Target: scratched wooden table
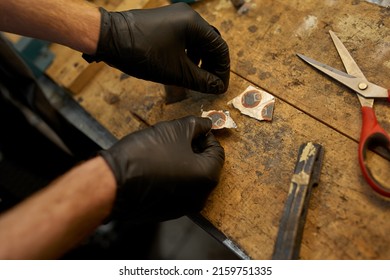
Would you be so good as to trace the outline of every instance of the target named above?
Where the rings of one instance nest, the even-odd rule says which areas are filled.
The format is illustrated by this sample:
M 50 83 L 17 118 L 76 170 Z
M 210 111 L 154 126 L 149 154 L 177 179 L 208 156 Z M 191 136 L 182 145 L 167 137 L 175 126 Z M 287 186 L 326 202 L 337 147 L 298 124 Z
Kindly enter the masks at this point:
M 214 133 L 226 150 L 226 161 L 220 183 L 210 196 L 201 214 L 242 249 L 252 259 L 271 259 L 279 223 L 300 144 L 309 141 L 317 142 L 325 147 L 325 156 L 319 186 L 313 191 L 303 237 L 301 251 L 301 259 L 390 259 L 390 202 L 375 194 L 364 180 L 358 165 L 357 150 L 361 124 L 360 106 L 354 93 L 317 72 L 300 60 L 295 53 L 301 53 L 343 70 L 341 62 L 327 31 L 332 29 L 344 43 L 369 80 L 384 87 L 390 88 L 390 10 L 362 1 L 308 1 L 278 1 L 254 0 L 248 14 L 239 16 L 228 0 L 205 0 L 192 5 L 202 16 L 219 29 L 229 45 L 231 58 L 231 80 L 228 92 L 220 97 L 190 91 L 186 100 L 169 105 L 165 105 L 165 92 L 162 85 L 133 78 L 103 64 L 88 64 L 80 58 L 80 54 L 61 46 L 53 45 L 51 49 L 57 57 L 47 72 L 56 82 L 71 90 L 75 99 L 118 138 L 162 120 L 172 119 L 191 114 L 200 115 L 201 110 L 217 109 L 228 110 L 238 125 L 237 129 L 218 131 Z M 251 85 L 259 87 L 276 96 L 273 122 L 261 122 L 243 115 L 226 103 Z M 94 1 L 99 5 L 118 10 L 166 5 L 168 1 L 119 0 L 115 1 Z M 390 106 L 383 101 L 376 101 L 375 110 L 380 124 L 390 133 Z M 374 155 L 372 160 L 377 162 L 376 172 L 383 182 L 390 182 L 390 163 Z

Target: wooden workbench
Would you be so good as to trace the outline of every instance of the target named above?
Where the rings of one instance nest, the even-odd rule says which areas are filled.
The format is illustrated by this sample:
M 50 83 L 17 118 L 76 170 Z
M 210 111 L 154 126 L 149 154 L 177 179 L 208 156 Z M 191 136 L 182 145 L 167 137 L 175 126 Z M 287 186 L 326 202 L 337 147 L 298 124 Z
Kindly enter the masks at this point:
M 47 72 L 56 82 L 70 89 L 79 103 L 118 138 L 159 121 L 181 117 L 189 114 L 200 115 L 201 109 L 229 110 L 239 128 L 214 132 L 225 149 L 226 160 L 220 183 L 210 196 L 201 214 L 217 228 L 232 240 L 253 259 L 270 259 L 300 144 L 309 141 L 317 142 L 325 147 L 325 156 L 319 186 L 313 191 L 302 242 L 301 259 L 390 259 L 390 224 L 387 220 L 390 214 L 390 202 L 375 194 L 365 181 L 359 168 L 357 152 L 361 123 L 360 105 L 354 93 L 315 71 L 297 57 L 295 53 L 301 53 L 343 70 L 341 62 L 330 38 L 328 30 L 333 30 L 345 44 L 368 78 L 373 82 L 389 89 L 390 57 L 390 10 L 360 0 L 338 1 L 301 1 L 297 0 L 281 1 L 253 0 L 249 14 L 239 16 L 229 0 L 205 0 L 192 5 L 202 16 L 219 29 L 230 48 L 231 62 L 231 80 L 228 92 L 218 97 L 190 91 L 186 100 L 166 106 L 164 89 L 162 85 L 135 79 L 103 64 L 88 64 L 80 58 L 80 54 L 61 46 L 53 45 L 52 50 L 56 55 L 56 59 Z M 276 96 L 273 122 L 261 122 L 243 115 L 226 103 L 251 85 L 259 87 Z M 118 1 L 94 1 L 99 5 L 118 10 L 166 5 L 168 1 Z M 383 101 L 376 101 L 375 109 L 379 122 L 390 133 L 390 107 Z M 377 173 L 384 182 L 390 182 L 390 163 L 374 155 L 373 160 L 378 162 Z

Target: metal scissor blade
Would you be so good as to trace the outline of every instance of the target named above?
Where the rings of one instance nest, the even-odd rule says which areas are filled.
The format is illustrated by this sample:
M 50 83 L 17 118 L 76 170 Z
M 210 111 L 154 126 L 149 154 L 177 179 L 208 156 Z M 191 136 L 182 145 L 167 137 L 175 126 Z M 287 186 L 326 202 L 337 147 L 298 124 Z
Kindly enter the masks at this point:
M 336 80 L 346 85 L 348 85 L 348 81 L 352 79 L 357 79 L 357 78 L 353 76 L 320 62 L 308 57 L 301 54 L 297 54 L 297 56 L 315 68 L 331 77 Z M 352 89 L 354 89 L 353 86 Z
M 389 98 L 390 101 L 390 91 L 384 88 L 372 83 L 368 82 L 368 81 L 361 70 L 344 45 L 341 41 L 336 35 L 333 31 L 329 30 L 330 35 L 348 74 L 360 79 L 356 85 L 352 88 L 349 85 L 345 84 L 361 96 L 368 98 Z M 361 104 L 367 103 L 359 97 Z
M 301 59 L 315 68 L 336 80 L 348 87 L 357 93 L 361 96 L 368 98 L 388 98 L 388 93 L 387 89 L 381 87 L 369 82 L 364 78 L 356 77 L 324 64 L 301 54 L 297 54 Z M 360 89 L 358 85 L 366 85 L 365 89 Z
M 355 77 L 366 79 L 363 73 L 344 45 L 336 35 L 333 31 L 329 30 L 330 35 L 342 61 L 347 72 L 349 74 Z

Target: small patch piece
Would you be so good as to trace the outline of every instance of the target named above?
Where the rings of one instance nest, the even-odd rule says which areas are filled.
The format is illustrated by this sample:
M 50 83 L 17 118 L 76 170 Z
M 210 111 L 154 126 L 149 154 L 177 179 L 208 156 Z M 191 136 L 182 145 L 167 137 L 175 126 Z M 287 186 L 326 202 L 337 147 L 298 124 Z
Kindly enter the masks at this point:
M 214 110 L 210 110 L 212 111 L 203 111 L 201 116 L 205 118 L 210 118 L 212 121 L 212 129 L 233 128 L 237 128 L 237 126 L 233 119 L 230 116 L 230 115 L 229 111 L 225 111 L 219 110 L 220 111 Z
M 236 108 L 243 114 L 247 115 L 258 120 L 262 120 L 271 121 L 272 119 L 275 101 L 274 96 L 264 91 L 259 89 L 252 86 L 248 86 L 248 88 L 238 96 L 227 103 L 232 105 Z

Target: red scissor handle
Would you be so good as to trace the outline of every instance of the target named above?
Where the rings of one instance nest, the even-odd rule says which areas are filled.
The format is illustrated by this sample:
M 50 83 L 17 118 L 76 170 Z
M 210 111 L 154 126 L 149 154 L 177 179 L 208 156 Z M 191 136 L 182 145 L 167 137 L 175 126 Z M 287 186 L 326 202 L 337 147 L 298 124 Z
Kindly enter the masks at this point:
M 386 187 L 376 180 L 367 165 L 366 158 L 366 152 L 368 148 L 375 147 L 380 147 L 384 148 L 386 152 L 390 155 L 390 137 L 378 123 L 373 108 L 364 106 L 362 108 L 362 127 L 359 145 L 359 161 L 361 169 L 366 180 L 373 189 L 378 193 L 386 197 L 390 197 L 390 185 Z

